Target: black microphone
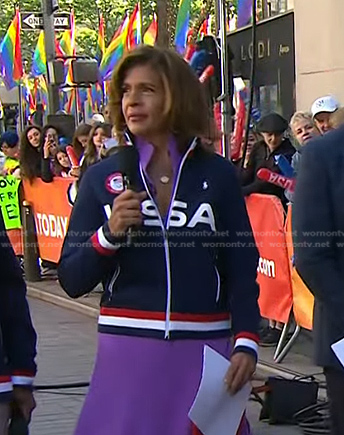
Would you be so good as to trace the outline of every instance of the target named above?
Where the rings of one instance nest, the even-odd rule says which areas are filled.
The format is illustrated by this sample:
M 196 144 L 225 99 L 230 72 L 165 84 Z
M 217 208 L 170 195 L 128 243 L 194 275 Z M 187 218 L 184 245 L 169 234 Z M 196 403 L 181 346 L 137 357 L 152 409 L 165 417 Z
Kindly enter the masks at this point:
M 140 190 L 140 186 L 138 177 L 139 171 L 139 155 L 138 151 L 134 146 L 130 145 L 126 145 L 124 146 L 117 146 L 115 152 L 117 159 L 117 163 L 118 171 L 122 174 L 123 178 L 123 187 L 125 191 L 129 189 L 137 192 Z M 127 231 L 127 244 L 129 247 L 132 243 L 132 226 Z

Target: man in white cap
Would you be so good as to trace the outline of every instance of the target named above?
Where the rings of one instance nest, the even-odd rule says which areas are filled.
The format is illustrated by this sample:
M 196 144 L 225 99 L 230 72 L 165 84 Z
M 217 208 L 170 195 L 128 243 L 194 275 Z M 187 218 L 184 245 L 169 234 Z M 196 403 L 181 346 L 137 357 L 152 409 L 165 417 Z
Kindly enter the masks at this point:
M 317 99 L 312 105 L 311 110 L 313 118 L 315 121 L 318 128 L 322 134 L 324 134 L 332 129 L 330 122 L 330 118 L 331 114 L 338 110 L 340 106 L 337 100 L 332 96 L 325 96 Z
M 91 125 L 99 124 L 100 123 L 104 123 L 105 121 L 104 116 L 100 113 L 97 113 L 93 114 L 91 121 Z

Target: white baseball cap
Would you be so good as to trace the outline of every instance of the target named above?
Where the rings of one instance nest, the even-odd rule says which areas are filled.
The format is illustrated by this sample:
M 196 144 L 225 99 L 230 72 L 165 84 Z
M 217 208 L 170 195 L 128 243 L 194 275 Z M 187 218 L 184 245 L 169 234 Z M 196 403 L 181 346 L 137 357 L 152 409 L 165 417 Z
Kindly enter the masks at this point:
M 318 98 L 312 105 L 311 110 L 313 118 L 318 114 L 323 112 L 328 113 L 332 113 L 339 109 L 340 105 L 338 101 L 332 96 L 323 96 L 325 97 Z
M 101 114 L 97 113 L 92 116 L 92 121 L 98 123 L 104 123 L 105 121 L 104 116 Z

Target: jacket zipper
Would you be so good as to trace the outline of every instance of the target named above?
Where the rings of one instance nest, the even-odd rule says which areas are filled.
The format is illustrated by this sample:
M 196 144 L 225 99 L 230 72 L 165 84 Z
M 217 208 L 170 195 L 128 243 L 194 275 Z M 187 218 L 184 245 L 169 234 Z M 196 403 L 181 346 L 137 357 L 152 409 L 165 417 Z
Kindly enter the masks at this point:
M 170 255 L 168 239 L 168 234 L 167 232 L 169 228 L 171 212 L 172 212 L 173 205 L 177 191 L 181 174 L 185 161 L 189 154 L 191 150 L 195 148 L 197 141 L 196 137 L 189 147 L 187 151 L 181 161 L 175 182 L 173 191 L 167 215 L 166 228 L 164 224 L 158 208 L 152 196 L 144 175 L 141 163 L 140 164 L 140 171 L 142 179 L 144 183 L 145 188 L 151 200 L 154 205 L 157 212 L 161 228 L 163 232 L 164 247 L 165 257 L 166 271 L 167 285 L 167 302 L 165 314 L 165 334 L 164 338 L 169 340 L 170 334 L 170 325 L 171 303 L 172 296 L 171 293 L 171 274 Z
M 217 288 L 216 299 L 216 303 L 218 303 L 220 298 L 220 277 L 217 267 L 214 265 L 217 281 Z
M 111 279 L 108 287 L 110 294 L 110 300 L 112 299 L 113 293 L 113 289 L 114 285 L 120 274 L 120 266 L 118 266 L 118 267 L 114 273 Z

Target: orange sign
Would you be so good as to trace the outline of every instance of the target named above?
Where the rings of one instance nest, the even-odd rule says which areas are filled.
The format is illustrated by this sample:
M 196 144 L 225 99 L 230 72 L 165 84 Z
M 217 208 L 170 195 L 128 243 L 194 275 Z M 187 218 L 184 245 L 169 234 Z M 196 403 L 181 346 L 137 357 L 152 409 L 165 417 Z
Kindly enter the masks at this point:
M 52 183 L 44 183 L 41 179 L 37 179 L 31 184 L 25 180 L 23 184 L 25 200 L 32 206 L 34 215 L 40 255 L 42 259 L 58 263 L 60 257 L 63 241 L 67 231 L 70 215 L 72 208 L 68 201 L 68 188 L 75 179 L 63 178 L 55 178 Z
M 279 199 L 275 196 L 256 194 L 252 194 L 246 200 L 247 208 L 256 243 L 259 251 L 260 257 L 258 267 L 258 282 L 260 286 L 260 292 L 259 303 L 261 314 L 264 318 L 281 322 L 287 323 L 292 306 L 292 294 L 289 263 L 284 227 L 284 209 Z
M 287 217 L 285 228 L 287 244 L 288 253 L 290 264 L 293 299 L 293 310 L 296 323 L 305 329 L 312 330 L 313 322 L 313 318 L 314 298 L 298 273 L 292 263 L 294 252 L 293 247 L 292 234 L 291 207 L 289 207 Z

